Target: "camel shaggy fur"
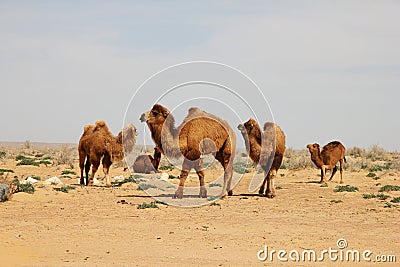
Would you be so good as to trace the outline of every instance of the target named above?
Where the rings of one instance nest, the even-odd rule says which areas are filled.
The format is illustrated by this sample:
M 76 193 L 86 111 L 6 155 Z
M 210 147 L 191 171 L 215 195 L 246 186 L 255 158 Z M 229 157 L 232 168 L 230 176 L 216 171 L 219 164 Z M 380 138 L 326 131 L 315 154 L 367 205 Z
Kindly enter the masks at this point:
M 264 170 L 265 177 L 259 191 L 260 196 L 265 194 L 269 199 L 275 197 L 276 195 L 274 184 L 274 180 L 282 163 L 285 150 L 285 135 L 279 126 L 271 122 L 264 123 L 264 128 L 262 132 L 257 122 L 252 118 L 243 124 L 238 124 L 238 129 L 240 130 L 245 141 L 246 148 L 251 159 Z M 264 192 L 266 181 L 267 183 L 267 187 L 266 192 Z
M 84 131 L 80 139 L 78 147 L 80 169 L 81 173 L 80 184 L 84 185 L 83 169 L 85 169 L 86 179 L 87 181 L 90 167 L 92 164 L 92 173 L 86 185 L 93 186 L 93 180 L 100 164 L 100 160 L 102 160 L 103 170 L 106 180 L 106 186 L 112 186 L 108 175 L 110 166 L 114 162 L 122 161 L 125 153 L 130 153 L 133 149 L 136 142 L 136 134 L 137 136 L 136 128 L 131 124 L 130 124 L 122 129 L 117 136 L 114 136 L 109 129 L 104 121 L 100 120 L 94 125 L 87 125 L 84 127 Z
M 142 122 L 146 122 L 150 130 L 152 138 L 161 152 L 168 157 L 177 158 L 184 156 L 180 178 L 179 186 L 175 194 L 175 198 L 182 198 L 185 181 L 188 176 L 190 170 L 194 168 L 199 178 L 200 184 L 200 197 L 207 197 L 207 193 L 204 180 L 204 172 L 202 169 L 201 155 L 213 153 L 214 157 L 220 162 L 224 169 L 224 183 L 221 196 L 232 195 L 231 184 L 233 172 L 233 158 L 235 154 L 236 138 L 228 123 L 214 115 L 208 113 L 196 108 L 190 108 L 188 114 L 180 126 L 176 128 L 174 118 L 168 109 L 159 104 L 155 104 L 150 111 L 143 113 L 140 118 Z
M 159 164 L 161 158 L 161 154 L 160 150 L 156 147 L 154 149 L 154 156 L 148 155 L 139 155 L 136 159 L 133 165 L 133 171 L 136 173 L 144 173 L 148 174 L 152 172 L 157 172 Z
M 340 166 L 340 183 L 343 184 L 343 171 L 342 164 L 343 166 L 343 161 L 346 162 L 345 153 L 345 147 L 338 141 L 334 141 L 329 143 L 323 147 L 322 151 L 320 151 L 320 146 L 316 143 L 312 144 L 308 144 L 307 147 L 311 155 L 311 159 L 318 168 L 321 169 L 321 179 L 320 183 L 326 183 L 326 171 L 331 169 L 332 173 L 329 180 L 330 182 L 337 171 L 336 165 L 339 160 Z

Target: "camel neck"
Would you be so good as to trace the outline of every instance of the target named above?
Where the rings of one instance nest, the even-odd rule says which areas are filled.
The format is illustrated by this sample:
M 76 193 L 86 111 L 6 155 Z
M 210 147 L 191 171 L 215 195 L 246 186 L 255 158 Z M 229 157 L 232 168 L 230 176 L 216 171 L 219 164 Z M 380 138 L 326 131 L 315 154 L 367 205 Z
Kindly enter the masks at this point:
M 325 164 L 324 163 L 321 156 L 320 151 L 316 152 L 313 152 L 311 155 L 311 159 L 315 164 L 318 167 L 320 167 Z

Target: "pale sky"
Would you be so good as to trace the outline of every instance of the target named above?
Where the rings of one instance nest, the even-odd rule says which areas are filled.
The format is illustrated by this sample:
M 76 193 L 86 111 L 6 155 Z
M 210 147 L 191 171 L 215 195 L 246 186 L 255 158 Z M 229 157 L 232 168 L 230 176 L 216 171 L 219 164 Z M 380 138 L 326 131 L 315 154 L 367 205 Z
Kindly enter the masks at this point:
M 169 82 L 159 81 L 151 85 L 156 87 L 135 102 L 134 107 L 128 107 L 129 101 L 142 83 L 152 75 L 169 66 L 190 61 L 214 61 L 234 67 L 247 75 L 258 85 L 268 101 L 275 121 L 287 134 L 287 147 L 304 148 L 310 142 L 326 143 L 332 140 L 341 140 L 346 147 L 358 146 L 367 148 L 375 143 L 389 150 L 400 150 L 400 125 L 398 117 L 400 113 L 400 2 L 395 1 L 7 1 L 0 0 L 0 87 L 2 92 L 0 141 L 25 141 L 77 143 L 85 124 L 92 124 L 99 119 L 104 119 L 115 134 L 122 128 L 126 109 L 128 122 L 132 122 L 139 130 L 139 141 L 148 136 L 139 120 L 140 113 L 151 108 L 155 101 L 176 82 L 187 79 L 198 80 L 218 74 L 210 70 L 175 73 L 174 77 L 163 77 Z M 159 102 L 176 111 L 177 121 L 179 125 L 189 105 L 194 104 L 227 120 L 235 130 L 240 142 L 242 138 L 236 128 L 238 120 L 247 120 L 249 115 L 241 109 L 234 99 L 218 89 L 210 97 L 220 100 L 194 100 L 182 105 L 184 101 L 210 93 L 207 85 L 187 86 L 182 93 Z M 215 78 L 225 82 L 251 104 L 262 124 L 272 118 L 259 95 L 228 72 Z

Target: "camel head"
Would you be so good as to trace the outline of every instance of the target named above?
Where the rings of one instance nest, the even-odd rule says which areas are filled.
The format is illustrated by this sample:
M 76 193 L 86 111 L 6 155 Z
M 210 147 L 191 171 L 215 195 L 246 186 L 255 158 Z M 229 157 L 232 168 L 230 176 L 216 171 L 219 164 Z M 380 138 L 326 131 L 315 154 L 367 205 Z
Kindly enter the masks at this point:
M 130 153 L 133 149 L 135 145 L 136 141 L 137 131 L 134 125 L 133 124 L 129 124 L 122 129 L 115 138 L 115 144 L 110 144 L 109 146 L 110 148 L 109 153 L 110 151 L 111 160 L 112 162 L 116 162 L 120 161 L 124 158 L 124 154 L 126 153 Z
M 257 122 L 252 118 L 251 117 L 248 121 L 243 124 L 239 124 L 237 128 L 241 131 L 242 135 L 254 136 L 256 138 L 261 141 L 261 131 L 259 126 Z
M 141 122 L 145 122 L 149 125 L 155 125 L 160 124 L 162 125 L 170 114 L 169 110 L 161 105 L 159 104 L 155 104 L 150 111 L 149 111 L 142 113 L 141 117 L 140 118 Z
M 315 144 L 308 144 L 307 147 L 309 150 L 309 151 L 311 154 L 315 153 L 319 153 L 320 151 L 320 147 L 318 143 L 313 143 Z

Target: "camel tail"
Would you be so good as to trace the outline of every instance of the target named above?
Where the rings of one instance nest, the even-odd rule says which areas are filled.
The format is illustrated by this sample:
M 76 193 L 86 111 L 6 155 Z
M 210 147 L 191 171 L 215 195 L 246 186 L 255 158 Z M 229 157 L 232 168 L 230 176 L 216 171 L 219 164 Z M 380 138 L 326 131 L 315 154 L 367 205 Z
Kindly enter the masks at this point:
M 346 157 L 344 157 L 344 162 L 347 163 Z

